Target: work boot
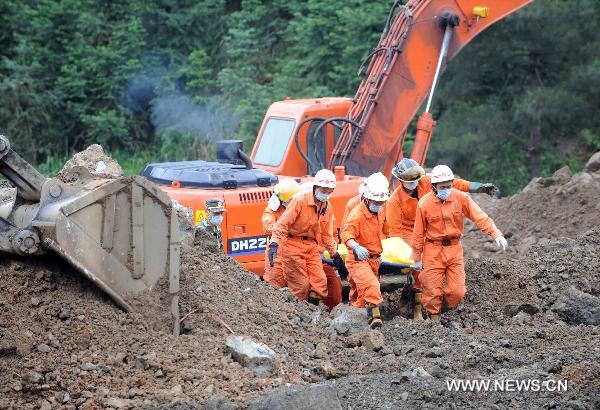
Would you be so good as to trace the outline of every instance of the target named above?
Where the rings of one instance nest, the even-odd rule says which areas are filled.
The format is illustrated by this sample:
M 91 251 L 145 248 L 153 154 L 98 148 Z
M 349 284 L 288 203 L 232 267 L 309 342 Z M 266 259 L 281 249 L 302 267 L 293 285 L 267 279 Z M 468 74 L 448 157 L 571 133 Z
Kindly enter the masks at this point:
M 401 298 L 399 304 L 399 310 L 401 315 L 406 317 L 407 316 L 409 315 L 409 302 L 407 299 L 403 298 Z
M 451 308 L 449 307 L 447 302 L 445 298 L 442 298 L 442 300 L 441 313 L 445 313 L 451 310 Z
M 433 321 L 439 321 L 440 317 L 439 313 L 433 314 L 430 313 L 429 315 L 429 319 Z
M 379 306 L 372 303 L 367 303 L 366 306 L 368 317 L 368 323 L 371 328 L 374 329 L 382 327 L 382 323 L 380 311 Z
M 323 297 L 319 294 L 314 291 L 309 291 L 308 300 L 307 298 L 308 303 L 318 306 L 320 305 L 323 299 Z
M 413 317 L 414 320 L 424 320 L 422 313 L 422 302 L 421 304 L 422 298 L 422 292 L 416 292 L 415 295 L 415 303 Z

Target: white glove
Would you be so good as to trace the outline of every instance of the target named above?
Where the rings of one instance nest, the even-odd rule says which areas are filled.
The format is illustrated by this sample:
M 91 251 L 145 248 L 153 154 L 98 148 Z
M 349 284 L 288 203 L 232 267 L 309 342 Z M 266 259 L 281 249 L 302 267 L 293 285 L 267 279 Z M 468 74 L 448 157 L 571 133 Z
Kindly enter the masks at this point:
M 281 204 L 281 202 L 279 198 L 276 194 L 272 194 L 268 202 L 268 208 L 275 212 L 278 210 Z
M 505 252 L 508 246 L 508 243 L 504 236 L 500 235 L 502 236 L 498 236 L 495 240 L 496 244 L 504 250 Z
M 422 266 L 422 261 L 418 260 L 420 261 L 415 261 L 412 267 L 414 270 L 421 271 L 423 267 Z
M 357 243 L 356 243 L 353 249 L 355 255 L 358 260 L 363 261 L 368 259 L 370 254 L 368 250 Z

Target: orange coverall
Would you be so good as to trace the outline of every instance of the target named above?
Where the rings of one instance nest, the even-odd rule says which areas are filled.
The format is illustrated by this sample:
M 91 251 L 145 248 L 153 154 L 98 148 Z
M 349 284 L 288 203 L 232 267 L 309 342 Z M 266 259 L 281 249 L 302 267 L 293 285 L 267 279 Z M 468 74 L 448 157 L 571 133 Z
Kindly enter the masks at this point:
M 502 234 L 495 225 L 492 219 L 466 194 L 453 188 L 451 193 L 447 200 L 443 202 L 432 192 L 424 196 L 418 203 L 412 239 L 412 260 L 422 260 L 423 269 L 420 274 L 421 283 L 423 287 L 422 304 L 429 313 L 436 314 L 440 312 L 443 296 L 450 308 L 456 307 L 462 300 L 466 292 L 463 251 L 460 239 L 464 231 L 463 215 L 470 219 L 485 233 L 495 239 Z M 446 287 L 442 289 L 444 277 L 446 277 Z
M 323 269 L 327 279 L 327 286 L 328 292 L 327 296 L 323 300 L 323 302 L 327 307 L 330 312 L 337 305 L 342 303 L 342 284 L 341 279 L 333 267 L 323 262 Z M 325 247 L 321 245 L 319 249 L 319 253 L 323 253 L 325 251 Z M 336 216 L 332 215 L 333 221 L 333 226 L 336 225 L 335 221 L 335 217 Z M 322 230 L 326 230 L 326 226 L 322 226 Z M 324 242 L 321 239 L 321 244 Z
M 410 245 L 414 226 L 418 200 L 423 197 L 428 193 L 432 191 L 432 187 L 430 175 L 426 175 L 420 179 L 416 189 L 412 195 L 406 192 L 403 188 L 401 183 L 395 190 L 386 204 L 386 218 L 390 230 L 389 237 L 399 237 Z M 460 179 L 454 179 L 452 187 L 461 191 L 469 192 L 470 182 Z M 414 288 L 421 289 L 421 284 L 419 278 L 419 272 L 415 271 L 412 273 L 415 280 Z
M 272 241 L 278 243 L 281 257 L 285 280 L 292 293 L 300 300 L 307 300 L 310 289 L 324 298 L 328 296 L 327 281 L 319 251 L 321 246 L 332 255 L 336 252 L 333 234 L 333 211 L 330 202 L 322 203 L 315 200 L 312 190 L 293 198 L 286 210 L 273 227 Z
M 355 195 L 357 196 L 352 197 L 346 204 L 344 208 L 344 213 L 340 224 L 340 228 L 344 226 L 348 217 L 350 213 L 355 207 L 361 203 L 361 196 L 359 195 Z
M 280 254 L 275 258 L 273 267 L 271 267 L 268 257 L 268 245 L 265 251 L 265 265 L 263 278 L 268 283 L 280 288 L 282 288 L 287 286 L 283 273 L 282 263 Z M 272 235 L 273 226 L 283 213 L 286 208 L 280 205 L 277 211 L 272 211 L 272 209 L 267 206 L 264 211 L 262 217 L 263 230 L 270 236 Z
M 344 244 L 353 239 L 368 250 L 371 256 L 368 260 L 362 261 L 356 259 L 354 253 L 350 252 L 345 262 L 349 272 L 350 294 L 350 302 L 357 307 L 365 307 L 365 303 L 372 303 L 377 305 L 383 302 L 380 287 L 378 270 L 379 266 L 379 259 L 383 249 L 381 242 L 388 234 L 388 228 L 385 218 L 385 209 L 380 210 L 377 214 L 370 213 L 364 201 L 351 211 L 342 230 L 341 237 Z

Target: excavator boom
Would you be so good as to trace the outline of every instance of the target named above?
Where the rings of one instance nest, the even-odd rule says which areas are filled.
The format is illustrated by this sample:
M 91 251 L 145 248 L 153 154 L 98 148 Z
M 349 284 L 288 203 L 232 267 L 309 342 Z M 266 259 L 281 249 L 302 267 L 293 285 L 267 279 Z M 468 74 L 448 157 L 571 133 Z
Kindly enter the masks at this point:
M 460 50 L 483 30 L 534 0 L 409 0 L 405 6 L 402 1 L 396 0 L 392 7 L 379 43 L 362 64 L 358 73 L 364 77 L 354 98 L 340 137 L 332 153 L 328 166 L 331 170 L 337 165 L 344 165 L 348 174 L 365 176 L 381 170 L 388 175 L 393 164 L 402 154 L 402 147 L 408 126 L 435 84 L 441 67 L 457 55 Z M 415 145 L 412 157 L 423 163 L 434 123 L 427 114 L 421 122 L 421 131 Z M 444 38 L 447 44 L 446 56 L 442 57 Z

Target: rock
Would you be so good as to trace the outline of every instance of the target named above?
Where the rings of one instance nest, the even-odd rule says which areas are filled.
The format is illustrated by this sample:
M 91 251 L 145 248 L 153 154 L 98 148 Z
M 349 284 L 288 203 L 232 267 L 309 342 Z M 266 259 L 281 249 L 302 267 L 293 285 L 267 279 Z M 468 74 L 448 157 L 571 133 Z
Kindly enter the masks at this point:
M 107 366 L 100 364 L 84 363 L 84 364 L 80 366 L 81 370 L 88 371 L 97 371 L 101 373 L 108 373 L 111 369 Z
M 343 409 L 341 403 L 338 397 L 338 393 L 332 386 L 319 384 L 315 384 L 307 387 L 293 386 L 295 385 L 280 387 L 275 389 L 267 396 L 249 404 L 248 408 L 251 410 L 283 410 L 287 409 L 302 410 L 324 409 L 331 410 Z
M 64 320 L 66 320 L 70 318 L 71 317 L 71 313 L 66 309 L 61 309 L 61 310 L 59 313 L 59 319 Z
M 379 351 L 380 355 L 385 356 L 390 355 L 394 355 L 394 351 L 393 351 L 392 347 L 388 346 L 385 346 Z
M 551 310 L 557 313 L 566 323 L 573 324 L 600 325 L 600 298 L 596 296 L 583 292 L 571 285 L 557 300 L 551 307 Z
M 51 349 L 50 348 L 47 344 L 39 344 L 36 348 L 39 352 L 46 353 L 50 352 Z
M 71 398 L 69 393 L 67 392 L 62 392 L 60 393 L 59 393 L 58 397 L 57 397 L 60 402 L 64 404 L 68 402 L 70 399 Z
M 442 378 L 446 376 L 446 372 L 439 366 L 438 365 L 434 365 L 430 370 L 430 372 L 429 372 L 433 377 L 438 378 Z
M 46 400 L 43 400 L 41 404 L 40 405 L 39 410 L 50 410 L 52 409 L 52 405 Z
M 108 178 L 113 178 L 123 176 L 123 170 L 117 162 L 104 153 L 102 146 L 94 143 L 84 150 L 76 154 L 66 162 L 63 168 L 57 176 L 64 182 L 72 182 L 77 179 L 73 176 L 73 171 L 76 171 L 77 167 L 84 167 L 93 175 Z
M 110 355 L 110 360 L 115 367 L 124 363 L 126 358 L 127 358 L 127 353 L 123 352 L 121 352 L 111 356 Z
M 588 172 L 595 172 L 600 170 L 600 151 L 592 155 L 588 161 L 585 166 L 585 170 Z
M 33 297 L 31 300 L 31 302 L 32 306 L 36 307 L 40 305 L 41 303 L 41 299 L 37 297 Z
M 571 178 L 570 183 L 576 185 L 585 185 L 590 183 L 594 180 L 593 179 L 592 175 L 586 172 L 581 172 L 576 174 Z
M 128 392 L 128 397 L 131 399 L 137 396 L 141 396 L 143 393 L 140 389 L 136 388 L 130 388 Z
M 540 178 L 538 181 L 539 184 L 545 187 L 562 184 L 566 183 L 572 176 L 572 172 L 568 166 L 564 166 L 556 171 L 551 177 L 545 178 Z
M 25 386 L 33 384 L 39 384 L 43 382 L 44 381 L 44 377 L 41 373 L 34 371 L 30 371 L 25 374 L 22 378 L 22 382 Z
M 525 323 L 529 320 L 530 316 L 526 313 L 522 311 L 520 311 L 512 318 L 513 322 L 520 324 L 524 324 Z
M 573 175 L 569 167 L 570 166 L 563 166 L 563 167 L 554 172 L 553 176 L 551 177 L 553 178 L 564 183 L 568 181 L 572 176 Z
M 426 370 L 421 367 L 418 367 L 412 370 L 412 375 L 413 377 L 428 378 L 434 378 Z
M 409 394 L 408 392 L 405 392 L 401 393 L 400 397 L 402 401 L 407 401 L 408 399 Z
M 110 394 L 110 390 L 108 388 L 104 387 L 100 387 L 97 389 L 97 393 L 102 397 L 106 397 Z
M 317 367 L 317 369 L 318 373 L 322 375 L 326 378 L 328 379 L 335 378 L 337 375 L 337 369 L 329 362 L 325 362 Z
M 315 353 L 314 351 L 314 357 L 322 359 L 327 357 L 328 356 L 327 351 L 328 351 L 326 343 L 320 342 L 316 345 Z
M 183 329 L 186 331 L 190 331 L 198 327 L 198 325 L 194 319 L 190 318 L 186 319 L 183 325 Z
M 505 348 L 509 348 L 512 346 L 512 342 L 508 339 L 499 339 L 498 342 L 500 346 Z
M 104 405 L 110 407 L 119 409 L 123 408 L 127 408 L 129 400 L 122 399 L 114 397 L 110 398 L 109 398 L 104 401 Z
M 343 339 L 344 346 L 349 348 L 358 347 L 362 345 L 361 335 L 359 334 L 354 334 Z
M 374 330 L 370 330 L 363 334 L 362 341 L 362 345 L 369 350 L 378 351 L 384 347 L 386 343 L 385 339 L 382 333 Z
M 503 311 L 503 312 L 506 316 L 511 317 L 515 316 L 519 311 L 519 306 L 514 304 L 508 304 L 504 306 Z
M 429 350 L 425 353 L 425 357 L 431 358 L 435 358 L 442 357 L 443 353 L 441 348 L 437 347 L 435 347 Z
M 331 324 L 338 334 L 349 335 L 359 333 L 368 327 L 368 323 L 366 309 L 357 308 L 349 305 L 342 304 L 335 307 L 332 312 L 334 318 Z
M 217 396 L 212 397 L 205 403 L 202 409 L 207 410 L 233 410 L 237 408 L 233 403 L 223 396 L 219 395 L 215 395 Z
M 401 373 L 399 381 L 402 383 L 404 382 L 408 382 L 413 376 L 413 373 L 408 371 L 405 371 Z
M 175 396 L 177 396 L 183 394 L 183 389 L 181 385 L 175 385 L 170 389 L 170 393 Z
M 274 365 L 273 361 L 275 356 L 275 352 L 264 344 L 258 343 L 247 337 L 233 335 L 228 337 L 226 344 L 226 348 L 231 354 L 233 359 L 245 367 L 252 369 L 256 375 L 261 376 L 269 374 L 273 369 Z

